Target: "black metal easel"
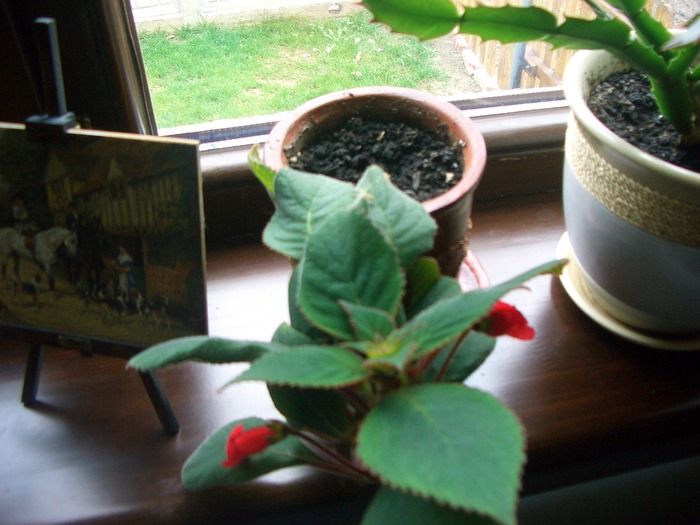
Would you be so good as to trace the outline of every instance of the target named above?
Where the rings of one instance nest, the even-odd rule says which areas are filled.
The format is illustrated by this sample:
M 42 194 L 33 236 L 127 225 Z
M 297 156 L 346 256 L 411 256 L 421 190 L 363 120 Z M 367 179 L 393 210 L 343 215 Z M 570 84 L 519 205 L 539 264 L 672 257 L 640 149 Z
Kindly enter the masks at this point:
M 65 135 L 66 131 L 76 125 L 75 114 L 67 111 L 55 19 L 38 17 L 35 21 L 36 38 L 43 88 L 44 108 L 47 113 L 30 117 L 25 122 L 27 135 L 30 140 L 43 140 L 60 141 Z M 154 371 L 146 371 L 139 374 L 166 434 L 175 435 L 179 430 L 179 424 Z M 24 405 L 30 407 L 36 402 L 40 377 L 42 360 L 45 348 L 43 343 L 31 342 L 26 367 L 21 400 Z M 91 355 L 93 349 L 78 345 L 83 355 Z M 59 341 L 78 341 L 73 338 L 59 336 Z M 111 353 L 104 350 L 105 354 Z

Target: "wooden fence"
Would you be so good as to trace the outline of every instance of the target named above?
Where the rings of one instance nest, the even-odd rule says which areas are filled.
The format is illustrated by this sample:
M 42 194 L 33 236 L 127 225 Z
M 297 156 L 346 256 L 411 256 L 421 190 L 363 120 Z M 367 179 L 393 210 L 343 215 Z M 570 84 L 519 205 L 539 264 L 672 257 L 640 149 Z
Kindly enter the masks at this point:
M 574 51 L 563 49 L 552 49 L 550 45 L 540 42 L 533 42 L 525 44 L 510 44 L 504 45 L 494 41 L 481 42 L 480 37 L 465 35 L 456 35 L 456 41 L 468 69 L 484 90 L 494 90 L 512 88 L 525 88 L 548 87 L 560 85 L 565 66 Z M 533 5 L 544 8 L 555 14 L 562 20 L 566 16 L 570 17 L 593 18 L 593 12 L 583 0 L 532 0 Z M 651 0 L 651 12 L 668 27 L 675 27 L 673 12 L 668 5 L 656 0 Z M 491 5 L 520 5 L 520 0 L 502 0 L 487 2 L 481 1 L 479 3 Z M 476 5 L 478 0 L 460 0 L 467 6 Z

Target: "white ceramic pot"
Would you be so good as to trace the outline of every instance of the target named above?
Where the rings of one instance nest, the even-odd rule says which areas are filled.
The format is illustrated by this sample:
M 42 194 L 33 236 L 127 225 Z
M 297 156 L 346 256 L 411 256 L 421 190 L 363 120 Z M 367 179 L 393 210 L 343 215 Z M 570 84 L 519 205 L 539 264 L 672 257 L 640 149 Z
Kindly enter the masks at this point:
M 577 53 L 567 67 L 564 79 L 564 90 L 572 111 L 567 131 L 563 194 L 566 226 L 577 269 L 596 302 L 617 320 L 638 329 L 670 334 L 687 334 L 700 331 L 700 174 L 670 164 L 645 153 L 612 133 L 591 112 L 584 100 L 592 87 L 612 73 L 626 69 L 627 65 L 603 51 L 582 51 Z

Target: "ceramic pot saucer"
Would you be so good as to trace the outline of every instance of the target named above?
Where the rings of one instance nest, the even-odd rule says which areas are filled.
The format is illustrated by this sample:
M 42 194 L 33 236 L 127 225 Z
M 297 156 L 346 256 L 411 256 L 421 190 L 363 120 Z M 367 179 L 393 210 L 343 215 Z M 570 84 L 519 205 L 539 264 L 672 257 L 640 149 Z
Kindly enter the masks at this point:
M 557 258 L 568 258 L 569 262 L 565 267 L 561 276 L 560 280 L 565 290 L 574 303 L 589 317 L 596 323 L 619 336 L 630 341 L 649 347 L 666 350 L 680 350 L 685 351 L 700 350 L 700 332 L 681 336 L 644 331 L 630 326 L 619 321 L 600 306 L 586 284 L 583 277 L 570 245 L 567 233 L 564 233 L 558 244 L 556 254 Z

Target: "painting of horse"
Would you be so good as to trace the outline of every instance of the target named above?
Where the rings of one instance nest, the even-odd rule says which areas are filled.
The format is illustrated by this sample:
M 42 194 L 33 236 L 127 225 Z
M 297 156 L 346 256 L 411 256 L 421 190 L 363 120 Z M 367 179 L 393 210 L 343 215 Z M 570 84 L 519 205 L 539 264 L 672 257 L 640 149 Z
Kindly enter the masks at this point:
M 204 248 L 203 202 L 197 141 L 84 130 L 67 130 L 61 143 L 28 139 L 23 125 L 0 123 L 0 337 L 7 333 L 26 338 L 65 335 L 67 341 L 87 339 L 91 345 L 113 348 L 123 345 L 142 348 L 171 338 L 207 333 L 206 290 Z
M 0 259 L 2 266 L 2 273 L 3 279 L 7 279 L 7 266 L 10 258 L 14 259 L 14 274 L 16 281 L 20 281 L 20 258 L 32 260 L 46 274 L 49 290 L 53 292 L 55 288 L 55 267 L 60 257 L 75 257 L 77 250 L 77 234 L 69 229 L 56 226 L 40 232 L 33 236 L 23 235 L 12 228 L 4 228 L 0 230 Z

